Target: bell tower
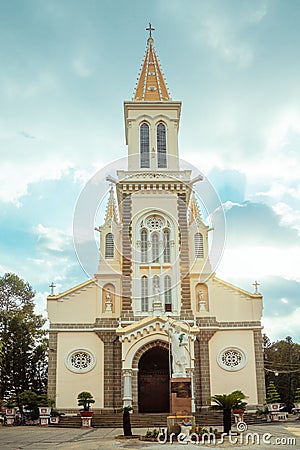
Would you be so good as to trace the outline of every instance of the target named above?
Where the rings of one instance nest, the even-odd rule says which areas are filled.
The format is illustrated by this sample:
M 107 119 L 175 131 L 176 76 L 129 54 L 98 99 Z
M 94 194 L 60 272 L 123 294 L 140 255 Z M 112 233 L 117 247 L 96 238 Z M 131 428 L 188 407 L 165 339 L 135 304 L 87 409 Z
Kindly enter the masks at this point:
M 179 170 L 178 161 L 178 133 L 181 109 L 181 102 L 173 101 L 170 96 L 156 52 L 152 35 L 153 29 L 149 23 L 149 29 L 150 35 L 147 41 L 147 46 L 145 55 L 140 72 L 132 101 L 124 101 L 124 110 L 126 142 L 128 146 L 128 171 L 149 171 L 153 172 L 171 170 Z

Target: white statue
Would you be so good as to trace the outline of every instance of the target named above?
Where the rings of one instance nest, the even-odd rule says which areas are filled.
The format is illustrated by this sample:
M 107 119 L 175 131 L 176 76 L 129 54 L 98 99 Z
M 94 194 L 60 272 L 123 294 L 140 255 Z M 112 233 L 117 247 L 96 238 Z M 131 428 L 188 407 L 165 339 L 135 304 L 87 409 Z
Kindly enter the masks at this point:
M 186 377 L 186 369 L 187 363 L 186 352 L 186 348 L 188 344 L 188 336 L 183 332 L 179 326 L 176 326 L 173 333 L 171 328 L 170 333 L 171 337 L 172 359 L 172 377 L 175 378 Z
M 199 310 L 202 311 L 206 311 L 204 294 L 203 290 L 201 290 L 198 292 L 199 300 Z
M 106 309 L 105 307 L 105 312 L 110 312 L 112 311 L 112 307 L 111 294 L 109 290 L 108 290 L 105 297 L 106 297 L 105 305 Z

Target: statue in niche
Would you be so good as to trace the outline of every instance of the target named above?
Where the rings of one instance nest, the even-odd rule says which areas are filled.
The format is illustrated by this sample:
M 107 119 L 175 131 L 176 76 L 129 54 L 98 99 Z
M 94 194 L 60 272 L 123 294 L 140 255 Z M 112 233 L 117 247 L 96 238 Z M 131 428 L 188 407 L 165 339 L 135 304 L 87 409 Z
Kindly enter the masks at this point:
M 206 311 L 206 303 L 204 293 L 205 292 L 201 289 L 202 290 L 198 291 L 199 304 L 199 310 L 202 311 Z
M 112 295 L 109 289 L 107 289 L 107 291 L 105 295 L 105 312 L 112 312 Z
M 183 378 L 187 377 L 186 372 L 187 363 L 186 352 L 186 348 L 188 344 L 188 338 L 187 334 L 183 332 L 179 326 L 176 326 L 174 330 L 170 329 L 170 333 L 172 354 L 172 378 Z

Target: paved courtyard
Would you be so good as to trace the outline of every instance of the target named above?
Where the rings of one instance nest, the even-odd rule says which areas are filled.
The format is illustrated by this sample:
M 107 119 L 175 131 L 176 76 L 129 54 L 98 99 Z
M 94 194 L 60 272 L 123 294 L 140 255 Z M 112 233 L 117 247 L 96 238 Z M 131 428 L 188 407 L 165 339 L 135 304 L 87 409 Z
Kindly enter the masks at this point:
M 231 443 L 227 440 L 222 444 L 218 443 L 194 444 L 190 443 L 184 446 L 175 440 L 173 444 L 160 444 L 157 442 L 143 442 L 136 439 L 132 440 L 116 439 L 116 435 L 122 435 L 122 429 L 114 428 L 100 428 L 87 430 L 81 429 L 28 427 L 24 426 L 16 427 L 0 427 L 0 450 L 45 450 L 49 449 L 70 450 L 96 450 L 100 449 L 111 450 L 123 449 L 130 450 L 144 449 L 151 450 L 162 448 L 169 450 L 175 450 L 183 448 L 224 448 L 241 449 L 250 448 L 263 450 L 272 448 L 285 449 L 300 449 L 300 421 L 289 421 L 285 423 L 275 424 L 256 425 L 250 426 L 246 433 L 243 434 L 243 442 L 236 442 L 237 438 L 233 435 Z M 144 435 L 148 429 L 133 429 L 134 434 Z M 251 439 L 252 433 L 256 433 L 253 445 Z M 248 442 L 246 442 L 246 434 L 249 433 Z M 259 444 L 257 440 L 259 437 Z

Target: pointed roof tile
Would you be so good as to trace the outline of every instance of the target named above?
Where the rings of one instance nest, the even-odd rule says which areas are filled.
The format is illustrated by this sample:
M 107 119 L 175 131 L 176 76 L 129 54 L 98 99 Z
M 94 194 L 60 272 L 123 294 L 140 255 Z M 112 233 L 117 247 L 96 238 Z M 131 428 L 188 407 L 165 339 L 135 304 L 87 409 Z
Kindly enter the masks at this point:
M 150 36 L 147 41 L 147 47 L 145 57 L 142 66 L 137 85 L 133 98 L 133 101 L 171 101 L 171 100 L 159 62 L 154 45 L 154 39 Z

